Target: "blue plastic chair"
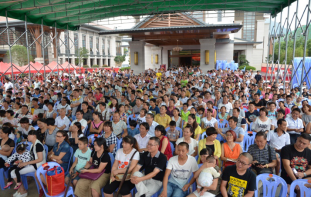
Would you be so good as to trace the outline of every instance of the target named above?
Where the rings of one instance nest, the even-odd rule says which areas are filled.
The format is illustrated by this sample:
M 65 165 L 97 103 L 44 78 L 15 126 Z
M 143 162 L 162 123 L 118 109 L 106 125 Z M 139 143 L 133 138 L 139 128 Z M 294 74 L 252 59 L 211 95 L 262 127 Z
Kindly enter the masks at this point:
M 176 130 L 178 130 L 180 134 L 179 137 L 179 138 L 183 137 L 182 134 L 183 136 L 182 129 L 180 127 L 176 127 Z M 169 131 L 170 129 L 170 127 L 168 127 L 167 126 L 166 131 Z
M 133 113 L 131 116 L 130 114 L 127 118 L 127 124 L 129 127 L 129 120 L 131 117 L 131 120 L 137 120 L 138 116 L 138 115 L 135 114 L 135 118 L 133 117 Z
M 117 150 L 119 150 L 121 148 L 122 144 L 122 138 L 120 139 L 117 138 Z
M 70 164 L 73 154 L 73 149 L 74 148 L 70 147 L 70 158 L 68 163 L 67 172 L 66 170 L 65 175 L 67 175 L 69 173 L 70 167 L 71 164 Z
M 35 130 L 38 130 L 39 128 L 37 125 L 35 126 L 33 126 Z
M 309 188 L 305 186 L 306 184 L 311 185 L 308 181 L 307 179 L 298 179 L 296 180 L 291 183 L 290 190 L 290 195 L 288 196 L 292 197 L 296 197 L 296 193 L 294 191 L 296 186 L 299 186 L 300 190 L 300 197 L 311 197 L 311 188 Z
M 46 153 L 46 160 L 47 162 L 48 154 L 48 146 L 44 144 L 44 148 Z
M 8 178 L 8 170 L 5 168 L 0 168 L 0 186 L 2 190 L 6 190 L 4 188 L 6 184 L 5 183 L 4 178 Z
M 88 125 L 87 125 L 84 130 L 84 135 L 86 136 L 88 133 Z
M 263 197 L 286 197 L 287 193 L 287 185 L 284 179 L 278 176 L 273 174 L 269 174 L 265 173 L 266 174 L 261 174 L 256 177 L 256 184 L 257 190 L 255 190 L 255 197 L 258 197 L 258 187 L 259 181 L 262 181 Z M 282 185 L 281 190 L 279 195 L 276 195 L 277 189 L 280 184 Z
M 229 127 L 229 124 L 227 120 L 223 120 L 223 122 L 220 122 L 219 118 L 217 121 L 218 123 L 218 128 L 224 128 Z
M 94 144 L 94 140 L 95 140 L 94 134 L 89 135 L 87 138 L 88 138 L 88 142 L 90 138 L 92 140 L 92 144 Z M 99 134 L 97 137 L 101 137 Z
M 111 161 L 111 166 L 113 166 L 115 159 L 112 153 L 109 152 L 108 154 L 109 154 Z
M 37 169 L 36 174 L 36 175 L 38 179 L 41 186 L 43 186 L 43 183 L 42 183 L 40 175 L 43 175 L 44 179 L 46 179 L 46 174 L 47 170 L 45 170 L 44 171 L 43 166 L 41 166 Z M 74 197 L 74 192 L 72 187 L 70 186 L 67 193 L 67 197 L 72 196 Z M 61 166 L 57 163 L 55 162 L 48 162 L 49 169 L 50 168 L 54 168 L 52 167 Z M 55 196 L 52 196 L 55 197 L 64 197 L 65 193 L 65 191 Z M 44 187 L 42 188 L 46 197 L 52 197 L 48 195 L 46 190 Z
M 243 108 L 244 111 L 247 112 L 248 112 L 248 109 L 247 108 Z
M 206 135 L 207 137 L 206 132 L 207 131 L 203 132 L 200 136 L 200 140 L 205 138 Z
M 170 142 L 170 144 L 173 157 L 174 155 L 175 148 L 172 142 Z
M 246 152 L 247 152 L 250 145 L 254 144 L 255 139 L 255 135 L 249 136 L 247 133 L 244 137 L 243 141 L 245 141 L 241 144 L 244 144 L 243 151 Z

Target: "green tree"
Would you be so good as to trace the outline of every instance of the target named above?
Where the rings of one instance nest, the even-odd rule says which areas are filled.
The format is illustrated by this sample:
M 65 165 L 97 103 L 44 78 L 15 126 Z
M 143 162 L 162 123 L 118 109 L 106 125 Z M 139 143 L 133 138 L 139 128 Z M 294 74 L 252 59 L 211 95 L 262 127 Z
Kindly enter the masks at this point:
M 240 55 L 238 59 L 239 59 L 240 65 L 249 65 L 249 61 L 246 59 L 246 55 Z
M 83 58 L 84 59 L 88 58 L 89 54 L 88 48 L 87 50 L 84 46 L 82 49 L 82 47 L 78 49 L 78 54 L 77 52 L 76 57 L 78 57 L 75 62 L 76 62 L 76 65 L 82 66 L 83 62 Z
M 19 45 L 14 45 L 11 49 L 12 59 L 17 61 L 17 62 L 19 66 L 23 66 L 27 64 L 28 60 L 27 49 L 25 46 Z M 33 61 L 33 57 L 30 55 L 29 56 L 29 61 Z M 10 56 L 10 51 L 7 51 L 7 56 Z M 28 50 L 29 54 L 30 54 L 30 50 L 29 52 Z
M 121 56 L 116 56 L 114 59 L 114 61 L 118 64 L 120 64 L 125 61 L 125 55 Z

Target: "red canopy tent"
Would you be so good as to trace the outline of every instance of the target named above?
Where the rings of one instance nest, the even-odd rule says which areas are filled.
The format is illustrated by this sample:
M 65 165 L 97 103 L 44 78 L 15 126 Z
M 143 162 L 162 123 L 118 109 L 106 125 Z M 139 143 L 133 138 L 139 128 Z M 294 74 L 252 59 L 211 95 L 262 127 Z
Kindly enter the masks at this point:
M 0 74 L 8 75 L 12 74 L 11 65 L 12 64 L 8 63 L 0 62 Z M 20 70 L 22 71 L 21 67 L 18 66 L 12 63 L 13 67 L 13 74 L 17 74 L 22 73 L 18 70 Z
M 38 62 L 32 63 L 34 62 L 30 62 L 30 64 L 28 65 L 28 64 L 22 67 L 20 68 L 22 68 L 21 71 L 25 73 L 28 73 L 29 71 L 29 67 L 27 67 L 30 66 L 30 73 L 44 73 L 44 69 L 45 67 L 45 72 L 48 73 L 52 71 L 49 67 L 46 66 L 46 64 L 43 68 L 43 64 L 42 64 Z

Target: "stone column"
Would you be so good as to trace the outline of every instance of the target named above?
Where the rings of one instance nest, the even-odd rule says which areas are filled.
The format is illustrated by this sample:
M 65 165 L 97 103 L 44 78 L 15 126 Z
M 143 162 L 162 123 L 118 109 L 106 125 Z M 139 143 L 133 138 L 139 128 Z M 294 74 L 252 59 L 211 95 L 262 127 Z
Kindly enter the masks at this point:
M 200 44 L 200 69 L 201 69 L 203 73 L 207 73 L 208 70 L 211 70 L 215 68 L 215 64 L 216 60 L 214 60 L 215 47 L 216 39 L 212 38 L 210 39 L 201 39 L 199 40 Z M 209 64 L 205 64 L 205 51 L 208 50 L 209 50 Z
M 145 43 L 144 41 L 133 41 L 129 42 L 130 49 L 131 64 L 131 67 L 132 71 L 133 69 L 134 74 L 138 74 L 144 72 L 145 70 L 145 53 L 144 49 Z M 134 62 L 135 59 L 134 54 L 136 52 L 138 52 L 138 65 L 135 65 Z

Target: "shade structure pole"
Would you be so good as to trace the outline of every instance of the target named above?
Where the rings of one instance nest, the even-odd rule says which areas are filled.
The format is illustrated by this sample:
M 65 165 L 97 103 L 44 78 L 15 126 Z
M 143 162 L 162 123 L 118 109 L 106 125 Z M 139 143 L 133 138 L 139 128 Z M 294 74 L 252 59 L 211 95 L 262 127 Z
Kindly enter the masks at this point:
M 32 84 L 31 78 L 30 63 L 30 57 L 29 48 L 28 33 L 27 17 L 26 13 L 25 16 L 25 24 L 24 22 L 25 26 L 25 31 L 26 39 L 27 55 L 28 67 L 29 71 L 28 69 L 29 72 L 28 75 L 29 81 L 29 85 L 31 88 Z
M 281 42 L 281 36 L 283 32 L 282 23 L 282 17 L 283 9 L 281 6 L 280 24 L 279 22 L 280 28 L 280 30 L 278 38 L 278 45 L 279 43 L 278 50 L 278 63 L 276 77 L 276 83 L 280 82 L 279 81 L 279 76 L 280 62 Z
M 273 33 L 274 31 L 273 42 L 273 47 L 272 60 L 272 64 L 271 73 L 270 80 L 272 83 L 273 77 L 273 73 L 275 64 L 274 61 L 275 44 L 276 30 L 275 31 L 276 20 L 276 16 L 275 16 L 274 20 Z
M 45 49 L 44 44 L 44 35 L 43 22 L 43 18 L 41 18 L 41 37 L 42 35 L 41 42 L 41 48 L 43 60 L 44 77 L 44 83 L 46 86 L 46 77 L 45 62 L 45 55 L 44 50 L 45 52 L 44 47 Z
M 296 42 L 296 30 L 297 28 L 298 14 L 299 0 L 297 0 L 296 11 L 295 15 L 294 13 L 295 19 L 295 25 L 293 39 L 293 51 L 292 66 L 291 75 L 290 86 L 289 88 L 293 87 L 292 86 L 294 75 L 294 60 L 295 56 Z
M 285 58 L 284 62 L 285 62 L 284 70 L 283 75 L 284 73 L 283 78 L 284 78 L 283 81 L 283 87 L 285 91 L 286 72 L 287 74 L 286 70 L 287 72 L 287 54 L 288 42 L 289 26 L 289 15 L 290 9 L 289 0 L 288 1 L 288 6 L 287 21 L 287 25 L 285 39 L 286 39 L 285 42 L 286 42 L 285 45 L 286 46 L 285 49 Z
M 69 40 L 69 36 L 68 23 L 67 26 L 67 43 L 64 44 L 67 45 L 68 50 L 67 51 L 67 56 L 68 68 L 69 68 L 68 72 L 69 78 L 69 82 L 71 80 L 70 67 L 69 58 L 70 60 L 70 46 L 69 42 L 70 44 Z
M 53 53 L 56 53 L 56 60 L 57 66 L 56 64 L 57 68 L 57 77 L 59 80 L 59 71 L 58 56 L 58 41 L 59 35 L 57 33 L 57 24 L 55 21 L 55 28 L 54 26 L 55 35 L 55 39 L 56 39 L 55 43 L 55 47 L 56 51 Z
M 10 58 L 9 56 L 10 60 L 10 66 L 12 77 L 11 82 L 12 80 L 13 86 L 13 90 L 15 90 L 14 75 L 12 61 L 12 56 L 11 49 L 12 45 L 11 47 L 9 32 L 10 34 L 9 29 L 9 27 L 7 14 L 7 10 L 5 10 L 6 20 L 6 27 L 7 35 L 9 50 Z
M 269 27 L 268 42 L 268 48 L 267 61 L 266 59 L 267 64 L 266 68 L 265 81 L 267 81 L 267 76 L 269 68 L 269 63 L 270 57 L 269 59 L 270 53 L 270 43 L 271 37 L 270 39 L 271 33 L 270 28 L 271 30 L 271 18 L 272 18 L 270 14 Z
M 309 19 L 310 11 L 310 6 L 311 0 L 309 0 L 308 3 L 307 7 L 308 7 L 307 11 L 307 15 L 306 28 L 304 34 L 305 38 L 304 43 L 303 60 L 302 69 L 301 78 L 300 87 L 299 91 L 300 89 L 300 97 L 302 94 L 302 88 L 304 76 L 305 62 L 307 48 L 308 32 Z M 308 75 L 308 73 L 305 74 Z

